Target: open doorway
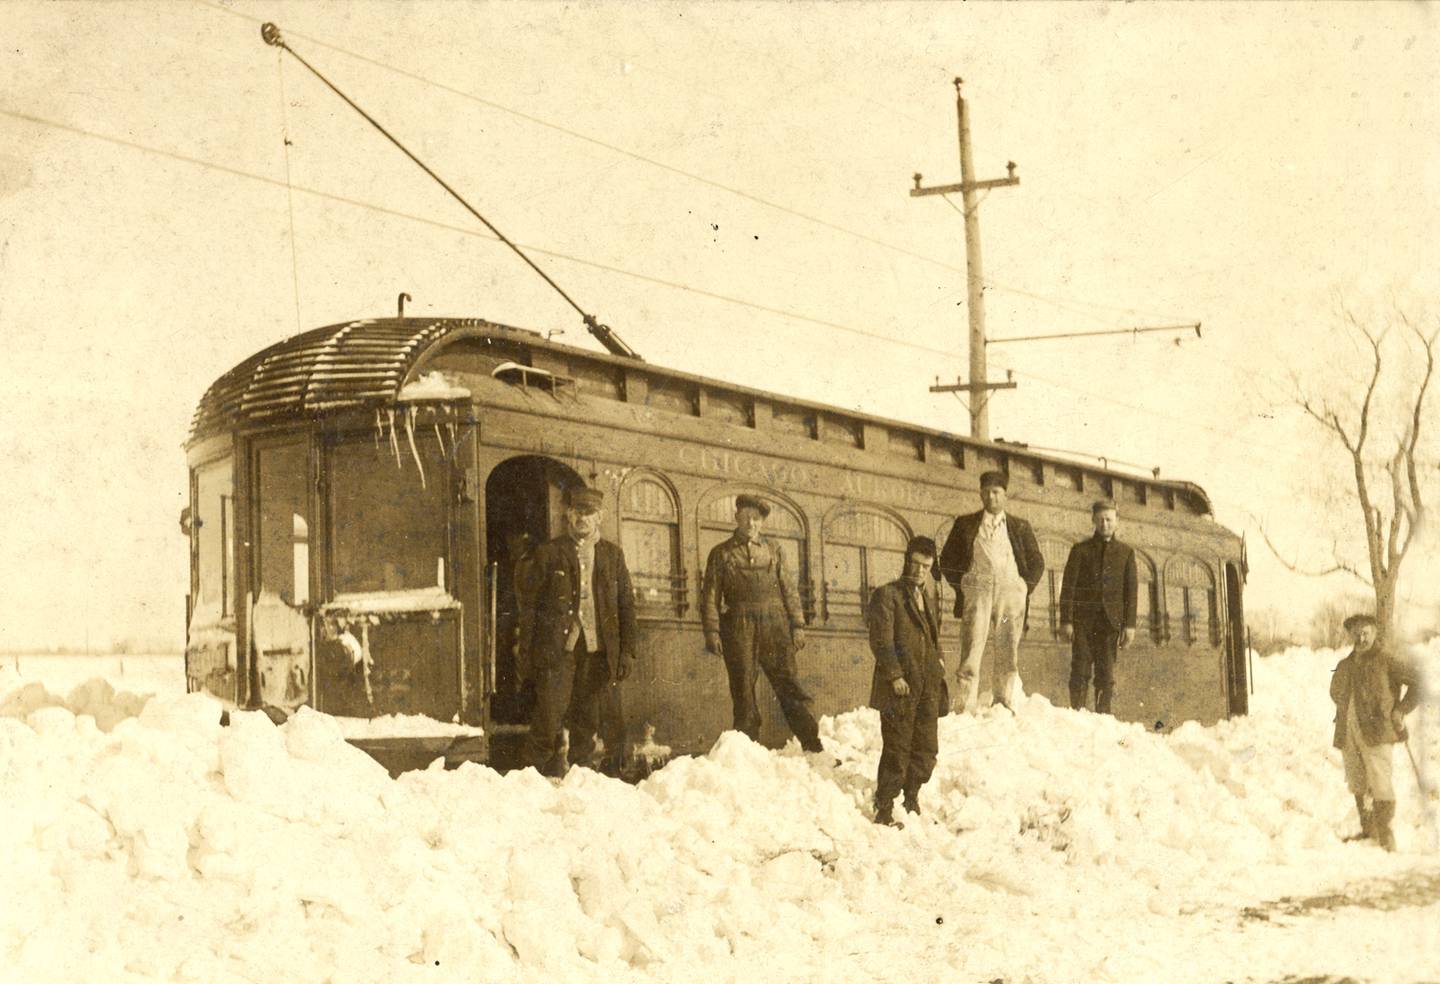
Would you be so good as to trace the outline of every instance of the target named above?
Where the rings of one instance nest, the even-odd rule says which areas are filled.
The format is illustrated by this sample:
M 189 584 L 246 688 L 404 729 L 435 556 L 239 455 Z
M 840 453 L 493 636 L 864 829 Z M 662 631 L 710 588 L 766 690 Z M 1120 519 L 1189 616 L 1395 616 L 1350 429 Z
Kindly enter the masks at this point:
M 564 499 L 568 489 L 586 485 L 579 474 L 557 460 L 539 456 L 524 456 L 507 460 L 495 468 L 487 479 L 485 492 L 487 554 L 490 564 L 489 574 L 495 600 L 494 611 L 495 679 L 490 708 L 491 722 L 504 725 L 519 725 L 529 721 L 534 698 L 531 685 L 521 685 L 516 670 L 514 652 L 518 634 L 515 574 L 516 564 L 526 553 L 564 531 Z
M 1248 635 L 1246 631 L 1243 609 L 1242 578 L 1238 565 L 1227 562 L 1224 566 L 1228 624 L 1225 631 L 1227 676 L 1228 712 L 1232 716 L 1249 714 Z

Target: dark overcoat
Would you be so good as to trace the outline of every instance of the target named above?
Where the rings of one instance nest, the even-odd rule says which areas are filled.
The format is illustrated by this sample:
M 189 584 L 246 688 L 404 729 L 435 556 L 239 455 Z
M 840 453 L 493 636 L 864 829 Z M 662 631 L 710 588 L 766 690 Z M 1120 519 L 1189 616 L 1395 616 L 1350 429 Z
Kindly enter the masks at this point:
M 566 638 L 579 615 L 580 589 L 578 547 L 573 537 L 562 535 L 541 546 L 527 558 L 526 582 L 520 594 L 530 602 L 520 612 L 520 651 L 523 675 L 532 676 L 543 666 L 554 666 L 564 658 Z M 632 584 L 622 548 L 606 539 L 596 541 L 592 577 L 599 648 L 605 651 L 613 680 L 622 660 L 634 660 L 638 633 Z
M 955 592 L 954 614 L 958 618 L 962 617 L 964 608 L 962 578 L 972 565 L 974 542 L 984 514 L 982 510 L 956 518 L 937 563 L 937 570 L 952 586 Z M 1044 559 L 1030 523 L 1007 512 L 1005 516 L 1006 528 L 1019 575 L 1027 585 L 1026 617 L 1028 622 L 1028 597 L 1040 582 L 1045 570 Z
M 883 711 L 897 699 L 892 686 L 895 679 L 904 677 L 913 694 L 919 694 L 928 676 L 932 681 L 937 677 L 942 689 L 938 707 L 948 708 L 942 650 L 939 639 L 941 617 L 933 580 L 925 577 L 922 587 L 926 594 L 928 612 L 923 612 L 916 603 L 910 584 L 901 578 L 876 589 L 872 594 L 867 612 L 870 645 L 875 659 L 870 706 Z
M 1335 748 L 1343 748 L 1346 740 L 1347 710 L 1348 702 L 1354 699 L 1357 719 L 1364 743 L 1370 745 L 1396 743 L 1406 740 L 1404 728 L 1396 730 L 1390 713 L 1398 709 L 1404 716 L 1419 705 L 1421 694 L 1421 686 L 1417 668 L 1406 661 L 1394 658 L 1386 648 L 1377 643 L 1365 654 L 1350 653 L 1335 666 L 1330 687 L 1330 695 L 1337 708 L 1333 743 Z
M 1059 619 L 1061 625 L 1075 625 L 1102 614 L 1111 627 L 1117 630 L 1136 627 L 1138 584 L 1136 559 L 1133 548 L 1113 537 L 1104 552 L 1104 570 L 1099 572 L 1099 606 L 1080 601 L 1080 595 L 1092 596 L 1102 540 L 1099 536 L 1094 536 L 1071 547 L 1064 572 L 1059 603 Z

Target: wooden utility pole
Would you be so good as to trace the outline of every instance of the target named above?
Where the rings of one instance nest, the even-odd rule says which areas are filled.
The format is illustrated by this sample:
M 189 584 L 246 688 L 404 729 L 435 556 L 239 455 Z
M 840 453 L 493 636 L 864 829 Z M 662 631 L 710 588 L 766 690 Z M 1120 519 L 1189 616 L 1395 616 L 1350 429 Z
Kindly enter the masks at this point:
M 967 263 L 970 381 L 949 386 L 932 386 L 931 392 L 968 391 L 972 437 L 989 440 L 988 400 L 992 389 L 1014 388 L 1015 383 L 991 384 L 987 383 L 986 342 L 984 318 L 983 277 L 976 191 L 1018 185 L 1015 162 L 1007 163 L 1007 178 L 976 181 L 974 177 L 967 107 L 961 89 L 963 80 L 958 77 L 953 80 L 956 90 L 961 183 L 921 188 L 922 174 L 914 174 L 915 187 L 910 191 L 910 196 L 943 195 L 959 192 L 962 196 Z

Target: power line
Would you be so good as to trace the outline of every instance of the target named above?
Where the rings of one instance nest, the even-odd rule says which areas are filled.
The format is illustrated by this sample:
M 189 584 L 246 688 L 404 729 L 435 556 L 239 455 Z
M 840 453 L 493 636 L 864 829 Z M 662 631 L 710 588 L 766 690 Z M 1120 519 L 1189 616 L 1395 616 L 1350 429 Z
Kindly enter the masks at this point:
M 640 361 L 641 357 L 608 326 L 599 323 L 597 318 L 586 311 L 514 242 L 510 239 L 398 139 L 302 56 L 291 48 L 273 23 L 267 22 L 262 26 L 261 35 L 266 44 L 287 52 L 369 123 L 494 235 L 517 255 L 568 304 L 580 315 L 588 331 L 611 353 Z M 289 178 L 287 149 L 287 184 Z
M 292 277 L 297 333 L 304 331 L 300 309 L 300 292 L 298 274 L 298 260 L 296 246 L 290 152 L 291 143 L 288 132 L 288 106 L 285 92 L 283 58 L 277 50 L 277 74 L 282 116 L 282 140 L 285 166 L 290 248 L 292 267 Z
M 763 94 L 747 99 L 737 99 L 728 93 L 720 93 L 715 87 L 699 85 L 680 75 L 674 74 L 619 54 L 615 47 L 603 47 L 587 43 L 583 37 L 567 34 L 549 25 L 534 25 L 568 47 L 582 47 L 597 55 L 622 61 L 628 68 L 639 69 L 679 85 L 710 99 L 724 102 L 729 108 L 748 108 L 764 102 L 768 108 L 773 108 L 773 102 Z M 848 94 L 854 99 L 928 127 L 930 122 L 901 105 L 883 102 L 875 98 L 872 92 L 847 84 L 832 73 L 823 73 L 814 76 L 812 84 Z M 751 60 L 757 59 L 770 60 L 774 52 L 746 42 L 732 35 L 724 39 L 733 53 Z M 795 89 L 810 89 L 811 84 L 796 82 Z
M 255 181 L 279 188 L 289 188 L 306 195 L 497 243 L 497 238 L 474 228 L 455 225 L 301 185 L 289 185 L 281 180 L 128 140 L 103 134 L 29 114 L 0 108 L 0 115 L 94 139 L 235 177 Z M 931 354 L 954 358 L 962 358 L 962 353 L 909 341 L 885 334 L 813 317 L 794 311 L 762 304 L 661 278 L 527 243 L 519 244 L 533 252 L 600 270 L 781 316 Z
M 288 31 L 291 35 L 342 55 L 554 131 L 634 160 L 689 179 L 794 217 L 954 272 L 966 272 L 963 267 L 848 227 L 633 151 L 442 82 L 300 32 Z M 986 279 L 986 286 L 1050 303 L 1059 309 L 1098 321 L 1094 316 L 1068 308 L 1053 296 L 1033 293 Z M 233 10 L 211 0 L 193 0 L 198 4 L 256 24 L 263 24 L 263 18 Z M 1173 317 L 1135 309 L 1112 306 L 1070 298 L 1072 303 L 1148 316 Z M 1057 234 L 1062 241 L 1071 241 L 1073 232 Z M 947 200 L 963 217 L 963 211 Z
M 1066 303 L 1146 317 L 1157 317 L 1178 320 L 1184 320 L 1172 313 L 1162 314 L 1157 311 L 1140 309 L 1064 297 L 1060 295 L 1044 294 L 1002 283 L 986 278 L 986 286 L 996 290 L 1054 304 L 1064 310 L 1071 310 L 1064 307 Z M 1093 318 L 1098 317 L 1073 310 L 1070 312 Z
M 317 198 L 487 241 L 497 241 L 494 237 L 472 227 L 459 226 L 300 185 L 290 185 L 278 179 L 93 131 L 26 113 L 0 107 L 0 115 L 194 166 L 202 169 L 283 189 L 292 186 L 294 191 Z M 895 346 L 949 358 L 962 358 L 961 353 L 902 339 L 876 332 L 730 296 L 530 244 L 521 244 L 533 252 L 607 272 L 810 324 L 880 341 Z M 1015 374 L 1152 417 L 1157 417 L 1210 432 L 1237 443 L 1273 451 L 1294 450 L 1241 439 L 1197 420 L 1175 416 L 1051 379 L 1029 371 L 1015 370 Z
M 299 32 L 290 31 L 291 35 L 340 54 L 538 125 L 635 160 L 823 227 L 953 271 L 964 272 L 964 268 L 874 236 L 807 213 L 636 152 L 441 82 Z M 263 23 L 264 19 L 225 7 L 210 0 L 193 0 L 199 4 L 257 24 Z
M 1232 431 L 1223 430 L 1200 421 L 1168 414 L 1143 406 L 1081 388 L 1044 376 L 1028 371 L 1014 370 L 1014 374 L 1128 409 L 1152 418 L 1158 418 L 1207 431 L 1229 441 L 1268 451 L 1284 453 L 1292 453 L 1296 449 L 1235 437 Z

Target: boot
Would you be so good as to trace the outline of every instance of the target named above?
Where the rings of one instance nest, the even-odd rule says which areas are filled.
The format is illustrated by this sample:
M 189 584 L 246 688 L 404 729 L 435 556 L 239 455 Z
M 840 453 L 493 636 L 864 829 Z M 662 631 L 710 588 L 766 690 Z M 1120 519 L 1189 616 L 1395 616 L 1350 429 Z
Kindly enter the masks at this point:
M 1396 846 L 1390 824 L 1394 817 L 1396 805 L 1395 800 L 1375 800 L 1373 808 L 1371 829 L 1372 836 L 1386 852 L 1395 852 Z
M 905 791 L 903 798 L 903 808 L 909 813 L 918 817 L 921 813 L 921 809 L 918 800 L 918 790 Z
M 1070 687 L 1070 708 L 1078 710 L 1086 710 L 1086 698 L 1088 686 L 1077 686 L 1072 684 Z
M 899 828 L 903 828 L 903 823 L 894 817 L 893 812 L 893 803 L 886 803 L 882 804 L 877 804 L 874 819 L 874 824 Z
M 1354 795 L 1361 826 L 1360 833 L 1342 838 L 1344 842 L 1354 842 L 1369 839 L 1373 836 L 1372 831 L 1373 818 L 1371 810 L 1366 804 L 1366 798 L 1362 795 Z
M 1111 689 L 1097 687 L 1095 693 L 1095 702 L 1094 709 L 1097 714 L 1111 714 Z

